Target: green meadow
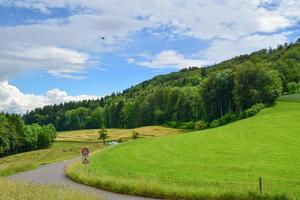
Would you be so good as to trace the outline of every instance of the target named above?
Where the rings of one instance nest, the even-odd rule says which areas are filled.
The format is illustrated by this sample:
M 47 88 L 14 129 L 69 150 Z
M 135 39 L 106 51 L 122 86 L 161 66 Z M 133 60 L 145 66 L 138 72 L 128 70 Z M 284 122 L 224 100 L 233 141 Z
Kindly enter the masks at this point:
M 87 184 L 117 192 L 157 197 L 196 199 L 258 199 L 258 179 L 262 177 L 263 198 L 269 198 L 285 199 L 284 195 L 292 199 L 300 199 L 300 103 L 290 102 L 300 99 L 300 94 L 286 100 L 278 101 L 274 107 L 266 108 L 255 116 L 222 127 L 183 134 L 136 140 L 100 151 L 91 157 L 91 175 L 87 174 L 83 167 L 77 162 L 67 169 L 68 176 L 77 181 Z

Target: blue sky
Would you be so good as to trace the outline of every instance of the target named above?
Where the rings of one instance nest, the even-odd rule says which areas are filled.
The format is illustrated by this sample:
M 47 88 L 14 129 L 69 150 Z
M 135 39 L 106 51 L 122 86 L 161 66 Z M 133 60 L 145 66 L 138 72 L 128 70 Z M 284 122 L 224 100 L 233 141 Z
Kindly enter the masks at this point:
M 285 0 L 230 0 L 226 1 L 220 0 L 205 1 L 201 0 L 156 0 L 150 1 L 126 0 L 0 0 L 0 111 L 4 111 L 22 113 L 40 106 L 74 100 L 97 98 L 111 93 L 115 91 L 120 91 L 156 75 L 177 71 L 184 67 L 195 66 L 201 67 L 222 61 L 241 54 L 247 53 L 264 48 L 274 47 L 285 42 L 292 42 L 300 36 L 300 2 Z

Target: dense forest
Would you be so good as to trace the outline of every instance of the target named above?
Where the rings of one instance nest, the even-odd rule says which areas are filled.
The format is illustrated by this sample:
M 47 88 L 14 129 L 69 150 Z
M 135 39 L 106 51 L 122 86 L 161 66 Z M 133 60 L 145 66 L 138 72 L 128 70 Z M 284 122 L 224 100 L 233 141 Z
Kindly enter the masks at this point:
M 10 155 L 26 151 L 45 148 L 49 147 L 53 142 L 56 136 L 56 132 L 55 127 L 51 124 L 42 126 L 37 124 L 25 125 L 23 119 L 19 115 L 13 114 L 6 114 L 0 113 L 0 157 L 7 155 Z
M 165 75 L 157 76 L 150 80 L 145 81 L 120 93 L 114 93 L 98 100 L 90 100 L 78 102 L 70 102 L 58 105 L 51 105 L 28 112 L 23 118 L 26 124 L 36 123 L 40 125 L 53 124 L 57 130 L 67 130 L 109 127 L 131 128 L 148 125 L 158 125 L 165 124 L 174 127 L 202 129 L 208 127 L 215 127 L 239 119 L 253 115 L 265 106 L 272 105 L 278 96 L 284 93 L 294 93 L 299 92 L 300 86 L 300 38 L 295 43 L 280 45 L 275 49 L 264 49 L 248 55 L 242 55 L 215 65 L 201 68 L 193 67 Z

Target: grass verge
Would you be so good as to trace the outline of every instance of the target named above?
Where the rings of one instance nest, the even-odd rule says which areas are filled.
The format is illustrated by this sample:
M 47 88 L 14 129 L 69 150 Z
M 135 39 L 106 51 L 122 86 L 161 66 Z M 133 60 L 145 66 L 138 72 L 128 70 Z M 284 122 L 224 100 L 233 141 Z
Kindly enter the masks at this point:
M 7 200 L 98 200 L 100 199 L 95 196 L 93 196 L 88 194 L 84 194 L 70 190 L 70 189 L 64 187 L 48 186 L 43 186 L 35 184 L 31 184 L 22 182 L 14 182 L 3 179 L 0 179 L 0 199 Z
M 0 158 L 0 176 L 6 176 L 20 172 L 28 171 L 29 170 L 34 169 L 39 166 L 45 164 L 54 163 L 65 160 L 74 158 L 81 155 L 80 149 L 83 147 L 89 147 L 93 151 L 99 149 L 103 147 L 100 143 L 84 142 L 76 142 L 62 141 L 60 142 L 55 142 L 51 148 L 22 153 L 6 157 Z

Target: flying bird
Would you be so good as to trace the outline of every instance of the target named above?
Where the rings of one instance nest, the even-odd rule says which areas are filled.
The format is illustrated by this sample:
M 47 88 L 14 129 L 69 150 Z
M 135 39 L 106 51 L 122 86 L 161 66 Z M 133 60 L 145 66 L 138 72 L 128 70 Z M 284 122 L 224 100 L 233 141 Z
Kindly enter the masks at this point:
M 105 37 L 101 37 L 102 40 L 105 40 Z

